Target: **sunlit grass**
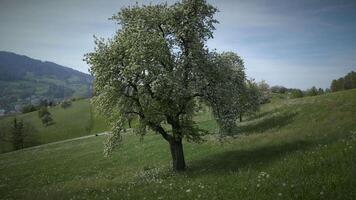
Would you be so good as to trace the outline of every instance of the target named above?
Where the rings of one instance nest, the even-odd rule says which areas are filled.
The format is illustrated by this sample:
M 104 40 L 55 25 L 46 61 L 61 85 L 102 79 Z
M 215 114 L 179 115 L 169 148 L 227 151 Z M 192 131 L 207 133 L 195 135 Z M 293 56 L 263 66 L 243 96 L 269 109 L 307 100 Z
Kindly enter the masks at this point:
M 201 144 L 183 143 L 188 167 L 186 172 L 176 174 L 171 171 L 168 144 L 157 135 L 150 133 L 141 143 L 138 136 L 125 135 L 123 144 L 111 158 L 104 158 L 102 153 L 104 136 L 97 137 L 0 155 L 0 190 L 1 198 L 28 199 L 356 199 L 356 95 L 355 90 L 321 96 L 290 100 L 265 105 L 259 114 L 245 118 L 239 126 L 239 134 L 222 143 L 213 139 Z M 216 127 L 208 124 L 209 115 L 196 117 L 206 127 Z

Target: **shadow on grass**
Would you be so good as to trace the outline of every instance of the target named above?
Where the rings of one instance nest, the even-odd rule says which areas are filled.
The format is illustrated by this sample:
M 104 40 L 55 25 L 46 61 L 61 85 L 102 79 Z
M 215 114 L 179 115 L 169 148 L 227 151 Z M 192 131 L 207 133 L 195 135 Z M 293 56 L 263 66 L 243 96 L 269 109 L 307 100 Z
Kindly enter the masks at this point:
M 292 112 L 274 111 L 270 111 L 272 112 L 267 112 L 261 115 L 260 118 L 256 118 L 255 121 L 249 122 L 245 125 L 241 125 L 237 127 L 237 132 L 246 134 L 257 133 L 265 132 L 266 130 L 273 129 L 278 129 L 291 123 L 297 114 L 296 112 Z
M 269 115 L 271 115 L 278 112 L 279 111 L 281 110 L 279 109 L 276 109 L 272 110 L 263 112 L 259 112 L 246 116 L 246 118 L 243 122 L 247 121 L 251 121 L 265 117 Z
M 193 161 L 190 165 L 188 173 L 192 176 L 208 173 L 214 174 L 225 173 L 229 171 L 235 171 L 240 168 L 250 166 L 254 169 L 278 159 L 291 152 L 299 150 L 304 150 L 314 145 L 314 143 L 301 140 L 291 142 L 280 144 L 273 144 L 254 148 L 247 150 L 234 150 L 215 154 L 207 157 L 201 160 Z M 270 129 L 277 129 L 286 126 L 292 122 L 298 113 L 296 112 L 289 112 L 277 109 L 259 114 L 252 120 L 243 125 L 238 126 L 238 133 L 248 134 L 257 133 L 262 133 Z
M 189 175 L 193 177 L 202 175 L 203 176 L 207 174 L 227 174 L 225 173 L 236 171 L 240 168 L 246 167 L 257 168 L 261 167 L 278 159 L 279 159 L 289 153 L 299 150 L 304 150 L 314 145 L 312 143 L 304 141 L 295 141 L 295 142 L 278 145 L 274 145 L 266 146 L 250 150 L 236 150 L 219 153 L 209 156 L 201 160 L 194 161 L 190 163 L 188 171 Z

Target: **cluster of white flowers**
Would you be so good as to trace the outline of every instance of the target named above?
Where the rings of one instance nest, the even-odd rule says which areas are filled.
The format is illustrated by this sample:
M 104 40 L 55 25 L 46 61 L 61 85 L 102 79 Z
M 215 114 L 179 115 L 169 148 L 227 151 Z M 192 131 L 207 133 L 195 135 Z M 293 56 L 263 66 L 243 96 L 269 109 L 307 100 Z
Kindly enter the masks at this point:
M 356 131 L 352 131 L 351 134 L 351 140 L 356 141 Z
M 162 183 L 163 181 L 162 177 L 161 179 L 162 169 L 160 168 L 153 168 L 151 169 L 145 170 L 137 172 L 135 175 L 135 177 L 137 181 L 137 183 Z
M 262 182 L 269 178 L 271 176 L 266 172 L 260 172 L 258 176 L 258 182 Z
M 351 134 L 350 138 L 346 139 L 342 139 L 341 142 L 345 143 L 346 146 L 345 147 L 343 150 L 346 152 L 352 149 L 353 147 L 354 141 L 356 141 L 356 131 L 352 131 Z
M 260 172 L 257 178 L 258 178 L 257 180 L 258 182 L 256 186 L 258 188 L 260 187 L 262 183 L 266 181 L 268 178 L 269 180 L 270 175 L 266 172 Z
M 206 187 L 201 183 L 199 183 L 198 186 L 199 188 L 204 189 Z

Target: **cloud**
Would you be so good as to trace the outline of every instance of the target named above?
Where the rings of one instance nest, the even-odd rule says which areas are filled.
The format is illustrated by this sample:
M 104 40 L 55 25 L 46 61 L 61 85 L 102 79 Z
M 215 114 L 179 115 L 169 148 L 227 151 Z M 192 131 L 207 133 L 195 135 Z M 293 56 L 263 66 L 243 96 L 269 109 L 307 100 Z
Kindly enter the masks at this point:
M 313 85 L 320 87 L 328 87 L 330 80 L 343 75 L 356 66 L 355 55 L 356 42 L 355 38 L 356 32 L 356 5 L 353 1 L 315 0 L 288 1 L 284 0 L 252 0 L 246 1 L 214 0 L 207 0 L 221 11 L 216 16 L 220 23 L 216 25 L 215 38 L 208 42 L 208 46 L 223 51 L 235 51 L 245 59 L 248 75 L 259 80 L 264 79 L 273 84 L 278 84 L 293 87 L 307 88 Z M 134 1 L 126 0 L 112 0 L 108 1 L 84 0 L 71 1 L 67 0 L 60 1 L 26 0 L 2 0 L 0 8 L 0 50 L 12 51 L 43 60 L 48 60 L 86 72 L 88 67 L 82 60 L 84 54 L 93 50 L 93 35 L 106 38 L 112 36 L 118 27 L 114 22 L 107 20 L 111 16 L 125 6 L 132 5 Z M 153 0 L 138 1 L 139 4 L 160 3 L 165 1 Z M 169 0 L 169 4 L 176 1 Z

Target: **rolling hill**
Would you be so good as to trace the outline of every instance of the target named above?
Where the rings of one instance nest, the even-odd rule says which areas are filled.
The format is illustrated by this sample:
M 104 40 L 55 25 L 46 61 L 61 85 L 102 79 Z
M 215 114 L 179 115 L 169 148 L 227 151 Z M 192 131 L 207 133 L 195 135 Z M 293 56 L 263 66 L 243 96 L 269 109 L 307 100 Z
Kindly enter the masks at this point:
M 10 111 L 19 110 L 22 105 L 29 104 L 35 104 L 44 99 L 57 101 L 68 98 L 75 97 L 87 97 L 91 96 L 91 91 L 92 77 L 89 75 L 54 63 L 45 61 L 45 62 L 9 52 L 0 51 L 0 110 Z
M 103 142 L 106 136 L 102 136 L 11 152 L 0 155 L 0 198 L 7 199 L 341 199 L 339 200 L 356 199 L 356 89 L 318 96 L 295 99 L 276 99 L 271 103 L 264 105 L 261 111 L 239 123 L 239 134 L 222 143 L 212 137 L 207 138 L 207 142 L 201 144 L 183 143 L 188 167 L 187 172 L 175 173 L 170 170 L 170 155 L 167 143 L 152 132 L 142 141 L 134 135 L 128 134 L 124 136 L 124 143 L 111 158 L 103 158 Z M 202 128 L 215 129 L 217 124 L 208 113 L 201 113 L 195 118 Z
M 69 139 L 93 134 L 105 131 L 109 129 L 103 118 L 97 115 L 95 115 L 88 99 L 73 101 L 71 106 L 65 109 L 61 108 L 59 105 L 48 109 L 55 123 L 47 127 L 43 125 L 37 111 L 24 114 L 15 115 L 17 119 L 32 127 L 31 133 L 24 139 L 25 147 L 34 146 Z M 0 117 L 0 153 L 5 152 L 12 151 L 13 149 L 11 142 L 11 137 L 8 129 L 12 123 L 14 116 L 6 116 L 4 117 Z

